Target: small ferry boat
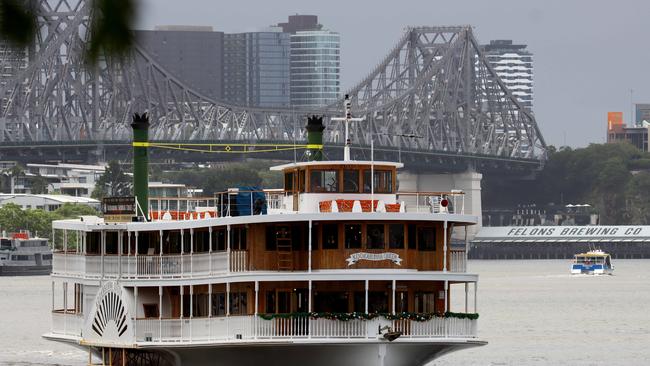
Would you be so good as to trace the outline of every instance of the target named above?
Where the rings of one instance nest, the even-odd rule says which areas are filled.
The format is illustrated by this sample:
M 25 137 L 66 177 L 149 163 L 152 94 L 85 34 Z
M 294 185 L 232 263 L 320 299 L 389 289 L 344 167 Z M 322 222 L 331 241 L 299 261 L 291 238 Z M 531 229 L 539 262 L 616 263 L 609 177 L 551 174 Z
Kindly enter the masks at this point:
M 571 274 L 591 274 L 595 275 L 608 274 L 612 274 L 614 268 L 611 262 L 611 256 L 603 251 L 598 249 L 594 249 L 584 253 L 576 254 L 571 267 Z
M 401 163 L 351 160 L 347 149 L 343 161 L 322 161 L 322 118 L 310 118 L 307 128 L 307 160 L 272 167 L 284 176 L 284 188 L 275 190 L 233 189 L 199 203 L 199 199 L 147 198 L 146 120 L 134 120 L 134 214 L 126 199 L 110 203 L 119 209 L 101 218 L 85 216 L 75 220 L 54 221 L 55 247 L 53 275 L 52 327 L 46 338 L 86 348 L 106 365 L 179 365 L 296 366 L 300 365 L 411 366 L 425 365 L 445 353 L 486 344 L 477 337 L 477 275 L 466 271 L 467 250 L 451 249 L 452 232 L 477 223 L 478 216 L 465 214 L 463 192 L 398 192 L 396 179 Z M 73 252 L 60 241 L 80 243 Z M 462 298 L 451 301 L 451 289 Z M 120 221 L 129 210 L 134 218 Z
M 44 238 L 30 237 L 29 231 L 18 232 L 7 235 L 4 232 L 0 240 L 0 276 L 44 275 L 49 275 L 52 268 L 52 251 L 48 244 L 48 240 Z

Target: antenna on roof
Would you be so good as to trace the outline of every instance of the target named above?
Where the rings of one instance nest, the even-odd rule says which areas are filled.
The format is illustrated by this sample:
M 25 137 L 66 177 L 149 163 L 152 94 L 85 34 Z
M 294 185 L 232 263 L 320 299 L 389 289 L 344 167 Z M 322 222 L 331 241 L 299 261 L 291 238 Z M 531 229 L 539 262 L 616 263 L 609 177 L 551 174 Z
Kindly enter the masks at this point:
M 343 161 L 350 161 L 350 151 L 351 141 L 349 137 L 349 122 L 360 122 L 365 120 L 365 116 L 362 118 L 353 118 L 351 111 L 351 101 L 348 94 L 345 95 L 344 103 L 345 117 L 335 117 L 330 120 L 335 121 L 343 121 L 345 124 L 345 134 L 344 157 Z

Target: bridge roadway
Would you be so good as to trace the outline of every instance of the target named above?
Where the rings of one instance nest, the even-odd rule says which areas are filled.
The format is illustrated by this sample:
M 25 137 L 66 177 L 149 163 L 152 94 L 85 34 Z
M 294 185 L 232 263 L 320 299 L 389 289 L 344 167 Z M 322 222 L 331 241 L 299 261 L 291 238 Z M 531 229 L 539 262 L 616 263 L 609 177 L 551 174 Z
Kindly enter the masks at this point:
M 400 161 L 404 163 L 407 170 L 414 172 L 447 173 L 457 173 L 471 170 L 486 174 L 494 173 L 503 174 L 513 177 L 522 177 L 529 176 L 541 168 L 540 161 L 535 159 L 510 158 L 487 155 L 460 153 L 452 153 L 445 151 L 427 151 L 407 149 L 397 150 L 393 148 L 374 147 L 374 159 L 378 161 Z M 23 164 L 30 163 L 51 163 L 56 162 L 79 163 L 95 163 L 101 161 L 119 160 L 129 164 L 132 150 L 130 141 L 72 141 L 68 142 L 13 142 L 0 144 L 0 161 L 17 161 Z M 240 161 L 246 159 L 283 160 L 288 161 L 303 160 L 305 150 L 301 148 L 269 152 L 270 147 L 264 147 L 264 152 L 255 152 L 255 148 L 250 148 L 244 153 L 235 151 L 203 152 L 152 147 L 150 151 L 151 162 L 200 163 L 219 161 Z M 330 144 L 325 147 L 325 155 L 328 160 L 343 159 L 343 144 Z M 370 147 L 352 146 L 352 158 L 356 160 L 371 160 Z M 173 141 L 174 144 L 242 144 L 242 141 Z M 260 144 L 279 144 L 286 148 L 286 141 L 259 141 Z M 152 141 L 152 143 L 165 143 L 171 141 Z

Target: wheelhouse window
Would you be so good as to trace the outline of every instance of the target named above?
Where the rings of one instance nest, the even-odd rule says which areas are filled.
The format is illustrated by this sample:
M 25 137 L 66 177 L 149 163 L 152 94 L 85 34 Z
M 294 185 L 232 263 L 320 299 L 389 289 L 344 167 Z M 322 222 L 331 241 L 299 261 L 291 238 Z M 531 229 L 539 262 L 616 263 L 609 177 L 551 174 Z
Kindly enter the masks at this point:
M 323 249 L 338 249 L 338 224 L 323 224 L 322 227 L 322 245 Z
M 367 224 L 367 233 L 366 237 L 367 243 L 367 249 L 384 249 L 385 247 L 384 224 Z
M 432 227 L 419 227 L 417 233 L 418 249 L 422 251 L 436 251 L 435 229 Z
M 284 187 L 285 191 L 293 191 L 294 189 L 294 172 L 288 172 L 284 174 Z
M 404 225 L 400 224 L 388 224 L 389 234 L 389 248 L 394 249 L 404 249 Z
M 338 192 L 338 170 L 312 170 L 310 174 L 310 192 L 318 193 L 319 192 Z
M 393 193 L 392 180 L 392 171 L 388 170 L 374 170 L 374 193 Z M 364 193 L 370 193 L 372 189 L 370 176 L 371 174 L 371 170 L 364 170 Z
M 362 246 L 362 225 L 358 224 L 345 224 L 345 249 L 360 249 Z
M 306 182 L 306 175 L 305 170 L 300 170 L 298 173 L 299 182 L 298 180 L 299 186 L 299 191 L 301 192 L 305 192 Z
M 359 170 L 347 170 L 347 169 L 343 171 L 343 193 L 360 193 L 359 184 Z

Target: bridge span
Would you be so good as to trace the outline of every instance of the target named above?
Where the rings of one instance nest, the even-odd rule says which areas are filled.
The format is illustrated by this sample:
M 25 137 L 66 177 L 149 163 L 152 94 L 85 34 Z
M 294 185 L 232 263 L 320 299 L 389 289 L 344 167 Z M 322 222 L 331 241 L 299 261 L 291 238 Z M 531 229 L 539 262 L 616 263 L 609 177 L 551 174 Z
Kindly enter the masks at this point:
M 288 143 L 304 141 L 303 127 L 306 115 L 318 114 L 325 116 L 325 142 L 334 145 L 343 143 L 343 125 L 330 119 L 342 114 L 342 101 L 317 110 L 265 109 L 231 105 L 213 100 L 192 89 L 169 72 L 141 47 L 137 45 L 129 57 L 118 59 L 101 59 L 94 67 L 88 67 L 83 58 L 86 53 L 91 12 L 91 0 L 38 0 L 38 36 L 29 50 L 13 50 L 4 45 L 4 55 L 13 55 L 2 59 L 3 72 L 0 76 L 0 141 L 2 158 L 21 155 L 21 146 L 41 147 L 45 156 L 52 151 L 63 156 L 96 145 L 121 147 L 130 137 L 129 122 L 132 114 L 147 111 L 153 121 L 151 139 L 161 141 L 236 141 L 246 143 L 273 141 Z M 403 157 L 418 162 L 422 159 L 462 161 L 469 166 L 478 161 L 491 161 L 535 168 L 545 160 L 546 145 L 534 117 L 503 84 L 482 52 L 470 26 L 409 27 L 387 54 L 359 83 L 348 91 L 355 117 L 364 117 L 365 121 L 351 124 L 352 143 L 360 149 L 367 149 L 372 139 L 378 152 L 404 151 Z M 43 145 L 56 142 L 57 148 Z

